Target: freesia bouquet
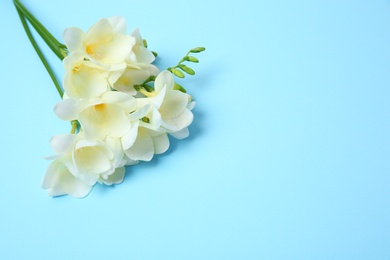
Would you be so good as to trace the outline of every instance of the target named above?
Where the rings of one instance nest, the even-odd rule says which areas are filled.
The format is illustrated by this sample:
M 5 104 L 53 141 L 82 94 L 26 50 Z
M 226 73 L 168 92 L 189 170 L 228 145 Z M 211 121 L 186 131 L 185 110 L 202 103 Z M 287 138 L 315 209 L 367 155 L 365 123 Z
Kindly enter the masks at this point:
M 154 155 L 164 153 L 169 147 L 169 135 L 181 139 L 188 136 L 188 126 L 193 122 L 193 115 L 191 111 L 196 104 L 183 87 L 175 82 L 174 75 L 183 79 L 185 74 L 194 75 L 194 70 L 187 66 L 190 62 L 199 62 L 192 54 L 202 52 L 206 48 L 200 47 L 192 49 L 174 66 L 161 71 L 153 63 L 157 54 L 148 49 L 146 41 L 142 38 L 137 28 L 130 34 L 126 34 L 126 23 L 124 18 L 119 16 L 99 20 L 86 33 L 75 27 L 66 28 L 63 34 L 64 45 L 57 41 L 19 1 L 14 0 L 23 25 L 34 47 L 53 80 L 62 99 L 54 108 L 55 113 L 60 119 L 72 122 L 70 134 L 54 135 L 49 142 L 55 154 L 50 157 L 51 161 L 41 185 L 52 196 L 69 194 L 74 197 L 85 197 L 96 183 L 109 185 L 122 183 L 125 175 L 125 166 L 133 165 L 141 161 L 150 161 Z M 63 61 L 65 72 L 62 87 L 57 81 L 47 61 L 33 38 L 26 21 L 32 25 L 58 57 Z

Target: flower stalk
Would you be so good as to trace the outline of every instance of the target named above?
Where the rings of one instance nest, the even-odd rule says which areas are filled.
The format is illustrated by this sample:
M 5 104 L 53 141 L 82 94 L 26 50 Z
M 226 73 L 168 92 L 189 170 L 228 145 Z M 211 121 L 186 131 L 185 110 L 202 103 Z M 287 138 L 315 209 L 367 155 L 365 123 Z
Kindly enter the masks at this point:
M 13 0 L 14 3 L 21 21 L 23 27 L 30 41 L 47 71 L 53 82 L 59 95 L 62 99 L 63 91 L 56 77 L 54 72 L 49 63 L 40 49 L 26 21 L 27 19 L 30 23 L 46 43 L 55 54 L 62 60 L 63 60 L 67 53 L 66 46 L 58 42 L 50 32 L 29 12 L 24 5 L 21 4 L 19 0 Z
M 42 25 L 28 10 L 19 0 L 13 0 L 14 4 L 16 7 L 19 13 L 21 13 L 30 23 L 46 43 L 61 61 L 62 60 L 66 57 L 67 51 L 67 49 L 65 45 L 61 43 Z

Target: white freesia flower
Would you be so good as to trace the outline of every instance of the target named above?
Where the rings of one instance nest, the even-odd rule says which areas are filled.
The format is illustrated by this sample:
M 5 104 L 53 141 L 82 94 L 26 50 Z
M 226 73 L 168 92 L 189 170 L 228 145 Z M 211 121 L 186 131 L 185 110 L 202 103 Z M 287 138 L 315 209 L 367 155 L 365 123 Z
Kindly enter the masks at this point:
M 101 19 L 95 24 L 85 33 L 80 29 L 75 27 L 66 28 L 63 34 L 63 38 L 68 49 L 71 53 L 76 52 L 80 52 L 84 54 L 86 58 L 97 63 L 110 65 L 111 64 L 117 64 L 123 62 L 128 58 L 132 51 L 132 47 L 136 44 L 136 39 L 132 36 L 126 34 L 125 18 L 116 16 L 106 19 Z
M 114 88 L 119 91 L 127 93 L 127 94 L 135 96 L 137 92 L 134 87 L 134 85 L 139 85 L 141 84 L 147 79 L 151 76 L 156 76 L 159 72 L 158 70 L 155 66 L 151 65 L 150 66 L 146 66 L 146 68 L 140 68 L 142 67 L 137 68 L 133 67 L 128 67 L 115 83 L 113 84 L 113 88 Z
M 184 138 L 188 136 L 188 131 L 187 126 L 193 121 L 193 115 L 191 111 L 194 103 L 190 102 L 191 99 L 189 95 L 174 89 L 174 82 L 172 74 L 168 71 L 163 71 L 156 78 L 154 86 L 154 91 L 149 93 L 143 92 L 149 97 L 140 98 L 136 98 L 138 110 L 129 116 L 133 120 L 140 118 L 137 137 L 134 143 L 129 149 L 125 149 L 125 154 L 129 159 L 134 160 L 150 161 L 154 154 L 159 154 L 163 153 L 168 149 L 169 145 L 168 133 L 177 138 Z
M 97 182 L 105 183 L 109 185 L 122 182 L 124 175 L 124 169 L 122 169 L 126 162 L 124 159 L 124 154 L 119 139 L 107 138 L 105 141 L 101 140 L 90 141 L 84 138 L 84 132 L 76 134 L 57 135 L 52 137 L 50 144 L 58 157 L 53 163 L 57 166 L 62 166 L 61 171 L 56 171 L 49 169 L 42 185 L 48 189 L 58 188 L 56 189 L 64 189 L 64 186 L 56 184 L 56 180 L 61 179 L 62 183 L 66 182 L 67 193 L 85 194 L 82 191 L 69 191 L 75 189 L 86 191 L 88 186 L 92 187 Z
M 129 56 L 127 60 L 126 60 L 128 64 L 135 66 L 147 66 L 147 65 L 152 63 L 155 59 L 155 57 L 151 51 L 147 49 L 144 45 L 144 42 L 142 38 L 138 28 L 135 28 L 131 34 L 134 38 L 135 39 L 135 43 L 133 47 L 132 46 L 132 51 Z
M 68 169 L 61 159 L 57 159 L 50 164 L 42 181 L 42 188 L 47 190 L 48 194 L 52 196 L 68 195 L 79 198 L 85 197 L 89 193 L 93 186 L 85 183 L 74 176 L 72 174 Z
M 132 48 L 132 51 L 126 60 L 127 65 L 127 69 L 115 83 L 113 87 L 118 90 L 127 93 L 131 95 L 136 95 L 137 91 L 134 89 L 134 85 L 138 85 L 142 83 L 151 76 L 157 76 L 159 72 L 158 68 L 151 64 L 155 59 L 153 53 L 144 46 L 144 42 L 137 28 L 131 34 L 135 39 L 136 42 Z
M 85 133 L 86 138 L 90 140 L 100 140 L 108 137 L 121 138 L 123 147 L 129 147 L 135 139 L 136 132 L 129 118 L 130 113 L 136 109 L 136 103 L 135 98 L 127 94 L 115 91 L 110 91 L 105 93 L 100 97 L 96 97 L 88 99 L 66 99 L 60 102 L 56 105 L 54 110 L 58 117 L 66 121 L 78 120 Z
M 116 70 L 109 71 L 88 60 L 85 60 L 83 54 L 79 52 L 75 52 L 65 58 L 63 62 L 66 71 L 63 83 L 65 92 L 68 97 L 77 98 L 88 98 L 100 95 L 109 90 L 109 86 L 112 86 L 123 73 L 125 69 L 125 63 L 116 67 Z
M 180 132 L 192 123 L 193 115 L 190 109 L 192 105 L 190 106 L 191 97 L 187 94 L 174 89 L 174 80 L 172 74 L 168 71 L 162 71 L 157 77 L 155 81 L 154 88 L 155 88 L 154 92 L 150 93 L 150 97 L 136 99 L 139 107 L 145 106 L 147 104 L 151 104 L 150 110 L 148 113 L 147 118 L 151 119 L 149 115 L 161 124 L 153 124 L 155 130 L 156 126 L 164 128 L 167 132 L 172 133 Z
M 161 154 L 165 152 L 169 147 L 169 141 L 168 137 L 166 133 L 153 130 L 143 127 L 139 127 L 137 137 L 133 145 L 129 149 L 125 150 L 126 156 L 133 161 L 139 161 L 137 160 L 145 161 L 149 161 L 153 158 L 154 154 Z

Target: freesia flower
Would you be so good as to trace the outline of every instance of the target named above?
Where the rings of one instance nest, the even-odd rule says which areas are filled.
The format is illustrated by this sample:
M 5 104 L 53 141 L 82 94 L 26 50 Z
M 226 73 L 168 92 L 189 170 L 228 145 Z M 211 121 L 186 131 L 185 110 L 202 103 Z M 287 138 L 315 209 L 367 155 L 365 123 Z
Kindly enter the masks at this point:
M 130 160 L 135 161 L 141 160 L 142 161 L 149 161 L 153 158 L 154 154 L 161 154 L 165 152 L 169 147 L 169 140 L 166 132 L 161 132 L 150 129 L 143 127 L 138 127 L 138 134 L 136 139 L 133 145 L 129 149 L 125 150 L 125 154 Z
M 127 59 L 127 63 L 134 66 L 141 66 L 139 67 L 147 66 L 152 63 L 155 59 L 155 57 L 151 51 L 147 49 L 145 45 L 144 46 L 144 41 L 140 33 L 138 28 L 135 28 L 131 34 L 134 38 L 135 39 L 135 43 L 132 48 L 132 51 Z
M 119 79 L 114 82 L 113 87 L 115 89 L 119 91 L 127 93 L 127 94 L 135 96 L 137 93 L 136 89 L 134 87 L 135 85 L 139 85 L 141 84 L 147 79 L 151 76 L 156 76 L 159 72 L 158 70 L 155 66 L 151 65 L 149 66 L 142 67 L 138 67 L 128 66 L 127 68 L 124 72 L 119 78 Z
M 90 191 L 96 182 L 103 183 L 107 185 L 118 184 L 122 182 L 124 177 L 125 171 L 124 166 L 126 162 L 120 145 L 117 140 L 107 140 L 107 142 L 97 141 L 91 142 L 83 139 L 83 132 L 76 135 L 62 135 L 54 136 L 51 140 L 51 146 L 56 153 L 55 160 L 49 166 L 42 183 L 42 188 L 46 189 L 51 196 L 56 196 L 68 194 L 74 197 L 80 198 L 86 196 Z
M 152 129 L 156 129 L 159 127 L 163 127 L 168 132 L 173 133 L 178 132 L 190 125 L 193 119 L 193 115 L 190 109 L 191 96 L 178 90 L 174 90 L 174 80 L 172 74 L 168 71 L 165 70 L 160 73 L 155 80 L 154 87 L 154 92 L 148 93 L 149 97 L 142 98 L 138 98 L 137 101 L 138 106 L 143 106 L 150 104 L 150 109 L 146 117 L 152 122 L 158 121 L 158 123 L 150 124 Z
M 72 98 L 88 98 L 98 96 L 109 90 L 109 87 L 112 86 L 123 73 L 125 69 L 125 64 L 118 65 L 115 70 L 109 71 L 94 63 L 88 60 L 85 60 L 83 54 L 79 52 L 75 52 L 65 58 L 63 62 L 66 71 L 63 83 L 66 95 Z
M 58 117 L 64 120 L 78 120 L 85 133 L 86 138 L 90 140 L 96 140 L 103 139 L 107 137 L 121 138 L 124 137 L 123 141 L 131 142 L 134 138 L 127 136 L 137 134 L 133 130 L 132 123 L 129 118 L 130 113 L 134 111 L 136 107 L 136 102 L 133 96 L 123 93 L 114 91 L 105 92 L 101 97 L 96 97 L 88 99 L 66 99 L 60 102 L 56 105 L 54 110 Z M 130 143 L 123 143 L 123 146 L 128 147 L 132 144 Z
M 79 198 L 85 197 L 89 193 L 93 186 L 87 184 L 73 176 L 61 159 L 57 159 L 50 164 L 42 181 L 42 188 L 47 190 L 48 194 L 52 196 L 68 195 Z
M 85 33 L 80 29 L 75 27 L 66 28 L 63 34 L 63 38 L 68 49 L 72 53 L 77 52 L 81 52 L 86 58 L 99 64 L 106 65 L 122 63 L 131 54 L 132 48 L 136 43 L 136 39 L 132 36 L 126 34 L 126 25 L 124 17 L 115 16 L 107 19 L 101 19 L 95 24 Z

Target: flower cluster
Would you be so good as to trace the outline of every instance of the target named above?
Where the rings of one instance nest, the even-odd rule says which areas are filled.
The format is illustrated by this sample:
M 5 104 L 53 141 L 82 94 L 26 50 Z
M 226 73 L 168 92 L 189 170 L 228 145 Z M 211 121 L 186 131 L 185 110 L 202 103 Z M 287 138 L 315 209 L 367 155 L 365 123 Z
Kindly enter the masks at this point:
M 106 19 L 101 19 L 86 32 L 74 27 L 68 28 L 62 34 L 69 53 L 63 60 L 65 71 L 63 83 L 64 92 L 63 99 L 54 108 L 55 113 L 60 119 L 72 122 L 72 129 L 70 134 L 57 135 L 51 138 L 50 144 L 55 154 L 42 182 L 42 186 L 52 196 L 68 194 L 75 197 L 85 197 L 96 183 L 109 185 L 122 183 L 125 173 L 125 166 L 134 164 L 140 161 L 150 161 L 154 155 L 164 153 L 169 147 L 168 134 L 180 139 L 188 136 L 188 127 L 193 119 L 192 109 L 195 103 L 182 87 L 174 82 L 173 74 L 179 77 L 184 77 L 183 72 L 192 75 L 194 71 L 182 63 L 184 61 L 197 62 L 195 57 L 186 55 L 177 66 L 161 71 L 153 64 L 156 54 L 148 49 L 138 30 L 134 30 L 130 35 L 126 34 L 126 24 L 124 17 L 113 17 Z M 189 51 L 194 53 L 201 52 L 204 48 L 199 47 Z

